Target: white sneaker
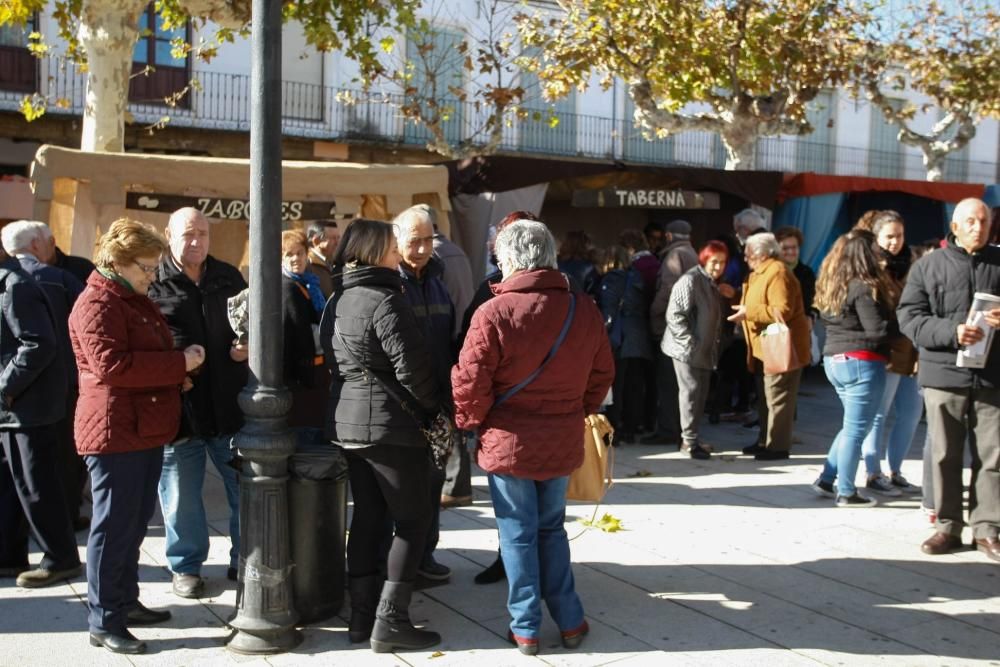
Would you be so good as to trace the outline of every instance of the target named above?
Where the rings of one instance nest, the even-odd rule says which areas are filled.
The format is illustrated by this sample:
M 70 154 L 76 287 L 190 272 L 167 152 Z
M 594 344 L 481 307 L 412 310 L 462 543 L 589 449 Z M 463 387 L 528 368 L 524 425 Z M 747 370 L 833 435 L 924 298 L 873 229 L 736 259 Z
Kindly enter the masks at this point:
M 890 497 L 897 497 L 902 495 L 902 492 L 892 484 L 890 480 L 883 475 L 868 479 L 866 486 L 868 490 L 878 494 Z

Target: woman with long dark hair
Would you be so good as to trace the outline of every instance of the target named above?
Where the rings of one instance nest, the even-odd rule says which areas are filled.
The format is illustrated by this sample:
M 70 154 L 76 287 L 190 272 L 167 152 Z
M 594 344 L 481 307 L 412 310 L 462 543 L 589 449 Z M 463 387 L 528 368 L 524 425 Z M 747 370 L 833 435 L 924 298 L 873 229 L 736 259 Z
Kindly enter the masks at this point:
M 437 633 L 413 628 L 407 611 L 432 516 L 430 497 L 431 461 L 427 441 L 419 425 L 436 414 L 444 396 L 433 371 L 430 351 L 410 304 L 404 299 L 399 271 L 400 256 L 391 224 L 358 218 L 346 230 L 333 261 L 342 268 L 341 289 L 328 301 L 323 316 L 322 336 L 325 354 L 333 370 L 326 421 L 327 438 L 346 449 L 354 508 L 347 550 L 351 612 L 348 638 L 356 644 L 370 639 L 374 652 L 427 648 L 441 641 Z M 387 558 L 384 585 L 377 565 L 383 558 L 384 528 L 391 519 L 396 529 Z
M 909 483 L 901 473 L 901 465 L 909 450 L 923 410 L 923 403 L 916 375 L 917 352 L 911 341 L 897 331 L 890 338 L 890 354 L 884 393 L 870 431 L 861 448 L 867 474 L 866 488 L 876 493 L 892 497 L 907 493 L 918 493 L 921 489 Z M 904 221 L 896 211 L 888 210 L 879 212 L 873 217 L 871 230 L 877 240 L 876 253 L 896 294 L 901 294 L 911 263 L 911 252 L 905 241 Z M 895 410 L 895 420 L 885 443 L 883 436 L 887 419 L 891 410 Z M 885 456 L 891 476 L 883 476 L 880 462 Z
M 890 333 L 893 324 L 892 309 L 896 299 L 894 287 L 880 265 L 875 249 L 875 237 L 868 231 L 855 229 L 839 238 L 821 265 L 814 304 L 826 328 L 827 334 L 824 350 L 824 368 L 842 403 L 844 411 L 842 428 L 833 442 L 821 475 L 813 485 L 814 491 L 826 497 L 835 497 L 837 507 L 869 507 L 877 504 L 875 500 L 858 494 L 854 481 L 863 442 L 877 413 L 885 387 Z

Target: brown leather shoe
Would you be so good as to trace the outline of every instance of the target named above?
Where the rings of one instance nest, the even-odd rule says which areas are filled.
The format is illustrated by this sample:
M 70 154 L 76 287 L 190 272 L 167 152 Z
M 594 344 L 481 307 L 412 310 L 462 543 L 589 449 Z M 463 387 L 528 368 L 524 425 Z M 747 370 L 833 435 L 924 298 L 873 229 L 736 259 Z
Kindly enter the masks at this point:
M 941 532 L 935 532 L 935 534 L 922 543 L 921 548 L 924 553 L 931 555 L 941 555 L 953 552 L 961 548 L 962 544 L 961 537 Z
M 445 494 L 442 494 L 440 504 L 443 509 L 455 508 L 472 505 L 472 495 L 458 496 L 453 496 Z
M 996 536 L 981 538 L 977 538 L 974 540 L 974 544 L 978 551 L 984 552 L 989 559 L 1000 562 L 1000 539 Z

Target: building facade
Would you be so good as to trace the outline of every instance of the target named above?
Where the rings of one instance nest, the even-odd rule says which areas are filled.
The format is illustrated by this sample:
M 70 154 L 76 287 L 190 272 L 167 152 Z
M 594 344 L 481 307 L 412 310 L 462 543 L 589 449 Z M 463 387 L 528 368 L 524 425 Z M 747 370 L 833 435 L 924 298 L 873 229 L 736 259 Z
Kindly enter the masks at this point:
M 215 28 L 164 31 L 151 7 L 143 17 L 144 34 L 134 51 L 126 150 L 245 157 L 248 151 L 250 52 L 249 40 L 224 45 L 209 63 L 172 56 L 170 40 L 180 35 L 196 42 L 211 39 Z M 365 161 L 432 162 L 444 159 L 423 149 L 428 131 L 404 120 L 396 105 L 404 99 L 398 86 L 382 86 L 365 101 L 356 86 L 357 67 L 339 53 L 318 53 L 306 45 L 299 25 L 288 24 L 283 35 L 283 124 L 286 158 Z M 534 76 L 522 73 L 519 83 L 528 92 L 524 106 L 533 112 L 508 124 L 500 150 L 504 153 L 658 165 L 723 166 L 726 154 L 717 135 L 689 131 L 649 142 L 632 123 L 632 104 L 621 80 L 605 91 L 596 83 L 553 104 L 541 99 Z M 54 57 L 36 59 L 24 48 L 30 31 L 37 31 L 59 50 L 55 23 L 44 11 L 26 29 L 0 28 L 0 173 L 22 174 L 40 142 L 78 147 L 86 77 L 75 67 Z M 895 127 L 887 124 L 877 109 L 837 88 L 821 92 L 809 111 L 815 132 L 804 137 L 767 137 L 757 142 L 755 168 L 924 180 L 925 174 L 919 149 L 898 144 Z M 948 158 L 945 180 L 985 183 L 999 182 L 1000 123 L 984 119 L 970 145 Z M 446 54 L 467 36 L 484 30 L 481 2 L 443 0 L 433 9 L 436 48 Z M 449 141 L 467 138 L 481 128 L 482 117 L 473 104 L 453 101 L 454 111 L 445 128 Z M 48 101 L 48 112 L 40 119 L 28 124 L 19 113 L 23 98 L 37 91 Z M 456 58 L 443 58 L 444 75 L 453 84 L 470 90 L 474 85 Z M 929 127 L 938 117 L 933 110 L 918 116 L 918 127 Z M 397 49 L 404 54 L 413 48 L 404 35 L 397 38 Z M 346 104 L 344 98 L 361 98 L 361 102 Z

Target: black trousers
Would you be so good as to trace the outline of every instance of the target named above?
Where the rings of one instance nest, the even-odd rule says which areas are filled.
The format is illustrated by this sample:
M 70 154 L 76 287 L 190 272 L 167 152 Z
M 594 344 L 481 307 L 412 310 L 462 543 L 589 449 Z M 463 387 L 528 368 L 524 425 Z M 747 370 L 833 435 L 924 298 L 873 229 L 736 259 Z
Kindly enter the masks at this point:
M 93 498 L 93 513 L 87 549 L 87 562 L 89 625 L 91 631 L 121 633 L 126 627 L 128 611 L 138 602 L 138 567 L 140 548 L 156 506 L 157 488 L 163 461 L 163 447 L 144 450 L 84 457 L 90 473 Z
M 446 478 L 446 471 L 438 468 L 431 463 L 430 470 L 429 496 L 431 517 L 424 546 L 424 553 L 421 564 L 432 558 L 438 543 L 440 534 L 440 516 L 441 508 L 440 503 Z
M 64 496 L 66 500 L 71 521 L 76 521 L 81 515 L 81 507 L 83 503 L 83 494 L 87 476 L 87 470 L 82 457 L 76 452 L 73 422 L 78 395 L 76 391 L 71 389 L 68 396 L 66 417 L 55 425 L 58 442 L 57 454 L 59 470 L 63 485 Z
M 613 401 L 606 411 L 609 421 L 619 434 L 620 439 L 629 439 L 643 427 L 646 417 L 646 409 L 651 388 L 647 383 L 647 371 L 652 365 L 649 360 L 638 358 L 623 358 L 615 357 L 615 375 L 612 394 Z M 652 390 L 652 397 L 655 402 L 656 392 Z
M 454 497 L 464 497 L 472 494 L 471 479 L 471 461 L 468 446 L 468 435 L 466 431 L 456 430 L 456 434 L 453 440 L 452 450 L 444 470 L 445 476 L 442 493 Z
M 657 344 L 655 353 L 657 357 L 656 361 L 658 405 L 657 424 L 657 432 L 673 437 L 676 442 L 680 442 L 680 432 L 681 434 L 677 378 L 673 365 L 673 359 L 662 352 Z
M 414 581 L 423 554 L 432 517 L 430 502 L 431 466 L 429 454 L 425 448 L 383 445 L 347 450 L 351 490 L 354 506 L 347 549 L 348 572 L 354 578 L 378 573 L 383 556 L 382 545 L 387 524 L 394 523 L 395 531 L 386 562 L 386 576 L 389 581 L 400 582 Z
M 81 564 L 57 465 L 58 438 L 54 425 L 0 431 L 3 460 L 0 466 L 0 564 L 7 566 L 28 565 L 28 529 L 44 553 L 39 567 L 50 570 L 70 569 Z

